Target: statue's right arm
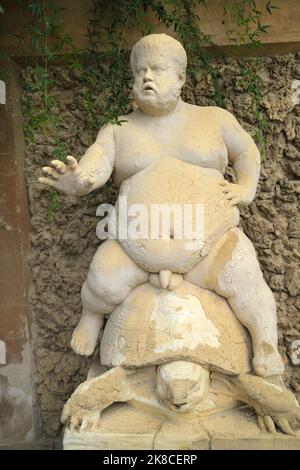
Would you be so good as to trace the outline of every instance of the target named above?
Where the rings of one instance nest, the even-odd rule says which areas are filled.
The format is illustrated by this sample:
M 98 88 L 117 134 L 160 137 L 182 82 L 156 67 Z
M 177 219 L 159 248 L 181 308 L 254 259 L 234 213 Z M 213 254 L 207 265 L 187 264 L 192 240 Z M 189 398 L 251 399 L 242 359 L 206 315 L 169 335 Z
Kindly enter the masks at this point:
M 113 127 L 112 125 L 108 125 L 101 128 L 94 144 L 90 146 L 79 162 L 72 156 L 67 156 L 67 163 L 57 160 L 53 160 L 50 167 L 43 167 L 44 176 L 38 179 L 40 182 L 69 195 L 79 196 L 88 194 L 95 189 L 99 188 L 104 185 L 111 175 L 114 169 L 115 149 Z

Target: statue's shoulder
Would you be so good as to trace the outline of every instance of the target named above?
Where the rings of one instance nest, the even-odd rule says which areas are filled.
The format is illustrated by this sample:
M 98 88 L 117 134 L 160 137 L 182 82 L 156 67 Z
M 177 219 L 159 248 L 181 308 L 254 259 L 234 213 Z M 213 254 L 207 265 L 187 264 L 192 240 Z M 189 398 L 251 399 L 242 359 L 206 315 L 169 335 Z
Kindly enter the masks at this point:
M 135 122 L 137 119 L 137 114 L 136 110 L 127 114 L 119 116 L 113 124 L 112 122 L 112 127 L 114 132 L 119 132 L 117 131 L 123 130 L 127 128 L 129 124 Z
M 221 119 L 230 119 L 234 117 L 232 113 L 225 109 L 217 106 L 206 106 L 196 105 L 190 104 L 185 102 L 185 107 L 187 112 L 195 113 L 206 117 L 215 117 Z
M 117 138 L 120 132 L 124 131 L 124 127 L 126 130 L 127 124 L 133 120 L 132 115 L 135 113 L 133 112 L 126 115 L 120 115 L 119 117 L 112 121 L 105 124 L 99 129 L 97 139 L 113 139 Z

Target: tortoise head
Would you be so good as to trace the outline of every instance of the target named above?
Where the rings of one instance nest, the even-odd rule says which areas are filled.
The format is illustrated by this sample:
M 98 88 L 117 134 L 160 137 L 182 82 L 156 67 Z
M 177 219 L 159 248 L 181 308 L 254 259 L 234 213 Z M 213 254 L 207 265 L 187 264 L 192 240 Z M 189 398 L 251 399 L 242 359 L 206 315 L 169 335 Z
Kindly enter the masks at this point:
M 200 365 L 187 361 L 174 361 L 158 367 L 156 378 L 156 392 L 161 401 L 169 408 L 177 412 L 184 412 L 189 410 L 199 403 L 206 396 L 209 383 L 209 372 Z

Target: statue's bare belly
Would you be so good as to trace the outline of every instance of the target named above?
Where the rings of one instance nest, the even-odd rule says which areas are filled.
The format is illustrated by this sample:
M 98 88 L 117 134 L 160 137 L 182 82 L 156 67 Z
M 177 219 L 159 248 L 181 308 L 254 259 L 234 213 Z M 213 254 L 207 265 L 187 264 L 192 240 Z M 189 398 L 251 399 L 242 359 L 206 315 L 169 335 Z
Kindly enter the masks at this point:
M 155 273 L 165 269 L 180 273 L 185 273 L 191 270 L 209 251 L 212 246 L 227 230 L 238 225 L 239 215 L 237 208 L 228 205 L 223 202 L 224 196 L 219 182 L 223 180 L 223 175 L 218 170 L 202 168 L 171 157 L 163 157 L 146 168 L 127 179 L 122 183 L 116 207 L 118 216 L 122 206 L 126 203 L 129 215 L 127 225 L 129 232 L 124 239 L 124 230 L 119 238 L 119 242 L 128 255 L 141 267 L 147 271 Z M 165 210 L 175 204 L 175 217 L 171 216 L 171 223 L 163 227 L 162 223 L 157 224 L 153 211 L 156 205 L 164 204 Z M 203 207 L 203 221 L 204 229 L 202 234 L 192 237 L 187 228 L 183 213 L 192 223 L 192 231 L 196 231 L 196 216 L 200 217 L 199 221 L 201 225 L 201 207 Z M 148 227 L 137 225 L 140 232 L 138 239 L 133 233 L 134 225 L 141 213 L 147 214 Z M 143 206 L 132 206 L 137 203 Z M 165 214 L 163 221 L 167 222 Z M 180 232 L 182 226 L 182 236 Z

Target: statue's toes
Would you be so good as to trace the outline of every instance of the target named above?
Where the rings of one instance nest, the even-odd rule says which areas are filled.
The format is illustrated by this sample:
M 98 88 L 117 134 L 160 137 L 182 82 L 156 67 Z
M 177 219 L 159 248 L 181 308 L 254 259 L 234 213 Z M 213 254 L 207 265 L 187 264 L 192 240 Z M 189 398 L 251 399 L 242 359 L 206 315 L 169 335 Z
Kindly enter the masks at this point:
M 264 419 L 264 417 L 260 415 L 257 415 L 257 421 L 258 427 L 259 427 L 261 431 L 265 432 L 266 431 L 266 427 Z
M 88 418 L 83 418 L 81 423 L 80 430 L 81 431 L 89 431 L 91 427 L 91 423 Z
M 70 429 L 73 431 L 75 431 L 79 429 L 81 425 L 82 421 L 82 419 L 77 415 L 72 415 L 70 419 Z
M 269 432 L 274 434 L 275 433 L 277 432 L 276 429 L 273 419 L 269 415 L 265 415 L 267 416 L 264 416 L 264 420 L 266 427 Z
M 100 413 L 98 410 L 95 412 L 91 412 L 93 413 L 86 412 L 82 419 L 80 427 L 80 431 L 97 431 L 99 425 Z
M 293 430 L 287 418 L 279 418 L 268 415 L 257 415 L 257 419 L 258 425 L 261 431 L 265 432 L 267 431 L 273 434 L 277 432 L 275 424 L 275 422 L 279 430 L 288 435 L 295 436 L 299 435 L 297 431 Z
M 283 375 L 284 367 L 283 362 L 281 357 L 277 350 L 276 350 L 270 345 L 268 345 L 268 349 L 264 343 L 264 347 L 260 348 L 256 348 L 255 354 L 253 360 L 253 365 L 256 375 L 263 377 L 267 377 L 279 375 Z
M 261 431 L 266 432 L 276 433 L 276 428 L 273 419 L 268 415 L 261 415 L 257 414 L 257 424 Z
M 266 374 L 266 368 L 264 366 L 260 365 L 256 366 L 254 366 L 256 375 L 262 377 L 264 377 Z
M 277 425 L 285 434 L 293 436 L 296 436 L 296 432 L 292 429 L 287 419 L 281 418 L 277 420 Z
M 63 424 L 67 421 L 70 416 L 70 407 L 68 403 L 68 402 L 64 405 L 61 417 L 61 423 Z
M 76 328 L 73 333 L 71 341 L 71 346 L 74 352 L 80 355 L 90 356 L 94 351 L 95 347 L 95 342 L 91 340 L 90 336 L 87 331 L 83 328 Z

